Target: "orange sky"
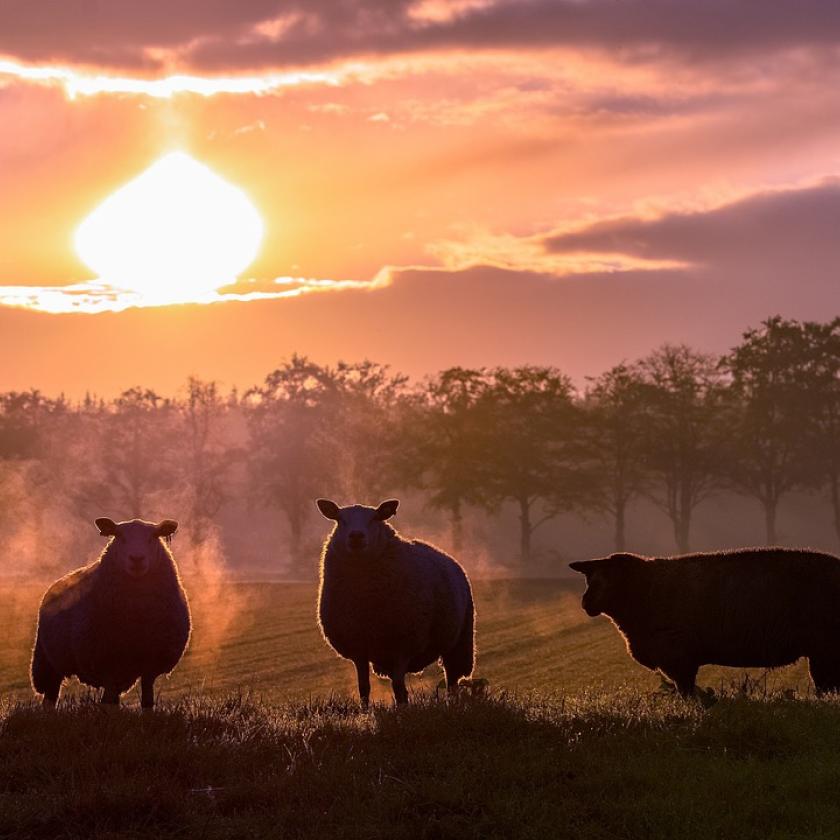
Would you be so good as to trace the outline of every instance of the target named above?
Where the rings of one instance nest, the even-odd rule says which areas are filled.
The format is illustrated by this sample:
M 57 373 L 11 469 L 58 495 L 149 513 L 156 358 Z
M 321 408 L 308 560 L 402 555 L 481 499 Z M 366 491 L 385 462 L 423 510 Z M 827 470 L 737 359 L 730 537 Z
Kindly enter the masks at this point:
M 354 0 L 341 5 L 251 0 L 236 4 L 194 1 L 96 4 L 67 1 L 4 4 L 0 10 L 0 334 L 0 387 L 109 393 L 140 383 L 173 392 L 190 372 L 247 387 L 295 350 L 326 362 L 372 357 L 417 376 L 452 364 L 553 363 L 580 379 L 670 339 L 720 351 L 736 341 L 742 329 L 775 312 L 806 319 L 837 315 L 840 113 L 834 84 L 840 47 L 840 8 L 826 0 L 769 0 L 762 4 L 699 0 L 421 0 Z M 73 235 L 80 222 L 109 195 L 175 148 L 184 151 L 245 192 L 263 217 L 265 233 L 258 258 L 211 304 L 66 315 L 37 311 L 44 299 L 70 299 L 58 288 L 97 279 L 74 252 Z M 232 295 L 280 292 L 299 296 L 238 303 Z

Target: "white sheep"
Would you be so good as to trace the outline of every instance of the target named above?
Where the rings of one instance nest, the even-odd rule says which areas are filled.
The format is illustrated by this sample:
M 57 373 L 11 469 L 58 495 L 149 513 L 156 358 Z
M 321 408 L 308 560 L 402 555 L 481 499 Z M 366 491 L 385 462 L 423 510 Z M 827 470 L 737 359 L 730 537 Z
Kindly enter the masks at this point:
M 405 674 L 419 672 L 440 658 L 450 693 L 456 690 L 459 680 L 472 674 L 474 659 L 474 605 L 469 579 L 461 566 L 451 557 L 425 542 L 404 539 L 385 521 L 396 513 L 398 500 L 385 501 L 376 508 L 358 505 L 341 508 L 332 501 L 321 499 L 316 502 L 323 516 L 337 523 L 324 544 L 321 559 L 318 613 L 320 626 L 326 640 L 339 655 L 355 663 L 361 705 L 368 705 L 370 690 L 370 665 L 378 675 L 390 677 L 396 703 L 407 703 Z

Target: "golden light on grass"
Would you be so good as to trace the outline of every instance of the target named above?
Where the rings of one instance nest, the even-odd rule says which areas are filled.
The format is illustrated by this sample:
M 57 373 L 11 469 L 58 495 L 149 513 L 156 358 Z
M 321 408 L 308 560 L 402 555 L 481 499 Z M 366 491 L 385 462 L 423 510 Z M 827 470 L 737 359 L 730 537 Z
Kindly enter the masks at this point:
M 199 300 L 219 287 L 232 282 L 256 257 L 263 234 L 263 223 L 257 211 L 243 191 L 228 183 L 205 166 L 183 152 L 174 152 L 160 159 L 139 176 L 111 195 L 86 218 L 75 232 L 75 247 L 80 257 L 107 285 L 136 293 L 146 305 Z

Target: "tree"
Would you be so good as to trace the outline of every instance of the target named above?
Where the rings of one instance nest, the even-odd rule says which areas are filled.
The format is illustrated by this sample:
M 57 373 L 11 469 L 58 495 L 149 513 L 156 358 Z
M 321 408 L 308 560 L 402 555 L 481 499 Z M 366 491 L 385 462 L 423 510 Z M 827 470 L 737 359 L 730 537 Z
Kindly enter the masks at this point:
M 481 494 L 487 507 L 496 510 L 504 501 L 512 501 L 518 508 L 520 531 L 520 561 L 527 566 L 533 557 L 532 543 L 534 531 L 563 511 L 583 506 L 590 489 L 581 461 L 577 433 L 579 413 L 573 401 L 574 390 L 568 377 L 552 367 L 525 366 L 513 369 L 497 368 L 491 372 L 488 384 L 477 401 L 477 455 L 483 466 L 480 474 Z
M 0 460 L 28 460 L 36 458 L 42 453 L 45 443 L 44 430 L 49 417 L 66 409 L 63 399 L 52 400 L 45 397 L 36 389 L 22 392 L 7 392 L 0 395 Z
M 232 468 L 243 453 L 226 436 L 225 424 L 228 418 L 229 406 L 221 395 L 216 382 L 205 382 L 191 375 L 188 380 L 184 399 L 176 403 L 179 429 L 178 439 L 180 443 L 176 455 L 179 479 L 183 484 L 186 496 L 188 532 L 194 547 L 204 542 L 211 533 L 214 521 L 221 508 L 232 496 Z
M 302 551 L 303 532 L 314 499 L 323 494 L 325 488 L 331 487 L 334 476 L 338 433 L 329 422 L 335 403 L 336 384 L 330 371 L 301 356 L 293 355 L 290 361 L 268 374 L 263 385 L 249 390 L 244 396 L 250 437 L 250 474 L 258 490 L 267 503 L 278 508 L 284 516 L 289 529 L 289 549 L 292 568 L 308 574 L 310 570 Z
M 477 405 L 488 386 L 488 377 L 485 371 L 456 367 L 443 371 L 426 381 L 403 406 L 401 445 L 398 452 L 404 463 L 400 473 L 410 483 L 428 491 L 430 507 L 447 512 L 450 522 L 452 551 L 459 552 L 463 546 L 463 512 L 466 505 L 483 501 Z
M 290 552 L 293 566 L 305 573 L 311 568 L 303 551 L 304 529 L 316 498 L 322 495 L 348 493 L 366 495 L 380 491 L 389 481 L 387 450 L 394 440 L 387 418 L 406 378 L 388 373 L 388 368 L 371 362 L 352 364 L 340 362 L 335 369 L 316 364 L 296 354 L 290 361 L 268 375 L 263 385 L 250 390 L 245 397 L 251 444 L 250 473 L 265 500 L 283 512 L 289 529 Z
M 6 557 L 14 557 L 16 570 L 44 569 L 52 565 L 49 558 L 55 556 L 49 551 L 43 522 L 60 507 L 62 497 L 57 490 L 62 486 L 56 468 L 59 432 L 69 415 L 69 408 L 63 398 L 50 399 L 33 389 L 25 392 L 9 392 L 0 394 L 0 545 Z
M 614 544 L 617 552 L 626 549 L 626 516 L 629 503 L 643 492 L 647 482 L 646 459 L 646 424 L 649 418 L 646 413 L 646 390 L 643 374 L 637 365 L 628 365 L 623 363 L 609 370 L 594 380 L 585 397 L 587 455 L 592 459 L 597 479 L 596 506 L 614 517 Z
M 671 519 L 677 549 L 681 552 L 689 551 L 691 522 L 693 514 L 698 505 L 720 486 L 721 442 L 721 408 L 724 390 L 718 365 L 713 357 L 693 350 L 685 345 L 665 345 L 639 362 L 639 369 L 644 379 L 644 397 L 646 408 L 645 462 L 655 481 L 645 494 Z
M 366 360 L 358 363 L 338 362 L 331 375 L 335 385 L 331 415 L 331 422 L 340 435 L 341 445 L 335 454 L 334 466 L 337 483 L 350 500 L 377 503 L 392 490 L 397 479 L 397 474 L 394 469 L 396 453 L 402 446 L 397 418 L 407 379 L 404 375 L 390 372 L 390 367 Z
M 802 431 L 805 438 L 807 481 L 809 485 L 824 488 L 827 492 L 832 511 L 835 532 L 840 542 L 840 317 L 826 323 L 804 322 L 802 326 L 808 354 L 808 374 L 804 408 L 808 416 Z
M 727 469 L 727 474 L 740 492 L 757 499 L 763 508 L 767 544 L 777 543 L 777 515 L 780 501 L 785 494 L 808 483 L 809 479 L 805 455 L 805 444 L 814 418 L 809 406 L 816 396 L 813 392 L 822 386 L 815 380 L 812 347 L 802 323 L 777 316 L 764 321 L 760 327 L 746 331 L 740 344 L 724 357 L 721 364 L 731 377 Z
M 78 511 L 86 516 L 108 513 L 118 518 L 149 517 L 158 513 L 154 497 L 172 488 L 175 476 L 173 461 L 178 442 L 175 431 L 173 402 L 160 396 L 150 389 L 135 387 L 125 391 L 109 404 L 92 404 L 77 425 L 78 434 L 67 442 L 72 465 L 67 474 L 74 483 L 72 491 Z

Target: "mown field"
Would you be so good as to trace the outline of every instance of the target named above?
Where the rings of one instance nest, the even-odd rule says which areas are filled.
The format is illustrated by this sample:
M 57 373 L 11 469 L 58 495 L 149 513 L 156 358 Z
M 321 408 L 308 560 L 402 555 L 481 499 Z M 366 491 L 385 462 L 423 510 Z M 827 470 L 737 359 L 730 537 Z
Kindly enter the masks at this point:
M 314 587 L 302 584 L 243 584 L 216 586 L 193 581 L 196 634 L 189 654 L 174 676 L 161 686 L 159 711 L 142 714 L 132 696 L 121 711 L 103 709 L 73 686 L 57 713 L 46 713 L 31 702 L 26 668 L 39 590 L 29 586 L 6 587 L 0 628 L 0 838 L 391 838 L 794 838 L 840 837 L 840 701 L 812 697 L 803 665 L 767 675 L 704 668 L 699 682 L 715 689 L 719 700 L 708 707 L 661 692 L 658 678 L 631 662 L 611 624 L 582 614 L 578 581 L 480 582 L 476 587 L 479 616 L 479 675 L 490 681 L 490 693 L 448 701 L 435 697 L 436 673 L 413 682 L 413 706 L 394 710 L 384 684 L 374 688 L 380 702 L 364 713 L 354 701 L 352 668 L 326 650 L 314 621 Z
M 355 680 L 352 665 L 339 659 L 325 646 L 315 621 L 315 584 L 280 583 L 230 584 L 186 580 L 192 600 L 195 628 L 189 651 L 171 679 L 158 681 L 160 696 L 171 700 L 188 692 L 216 696 L 236 691 L 250 692 L 267 701 L 303 700 L 332 694 L 354 696 Z M 479 581 L 474 585 L 478 615 L 477 632 L 478 657 L 476 675 L 487 679 L 493 688 L 519 693 L 564 694 L 625 686 L 647 691 L 658 688 L 660 680 L 628 658 L 621 638 L 606 618 L 589 619 L 580 608 L 581 580 L 543 580 Z M 19 699 L 30 697 L 28 663 L 41 587 L 24 585 L 0 589 L 0 693 Z M 769 673 L 751 672 L 771 689 L 796 688 L 805 693 L 810 687 L 804 662 L 794 667 Z M 703 668 L 698 683 L 716 688 L 743 680 L 743 671 Z M 435 688 L 443 672 L 431 667 L 423 679 L 411 678 L 413 690 Z M 374 681 L 374 697 L 389 698 L 388 683 Z

